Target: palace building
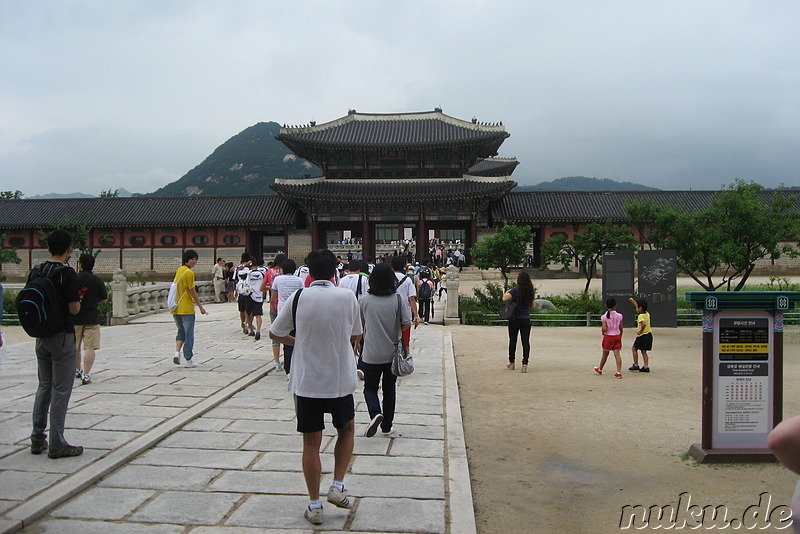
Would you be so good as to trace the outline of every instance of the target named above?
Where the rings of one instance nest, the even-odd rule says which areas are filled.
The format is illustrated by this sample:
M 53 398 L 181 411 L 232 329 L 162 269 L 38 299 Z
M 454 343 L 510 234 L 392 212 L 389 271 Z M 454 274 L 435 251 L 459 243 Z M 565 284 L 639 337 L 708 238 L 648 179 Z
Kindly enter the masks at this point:
M 50 257 L 40 238 L 65 221 L 88 226 L 87 246 L 99 251 L 95 272 L 110 273 L 121 267 L 131 276 L 135 273 L 170 275 L 180 266 L 181 252 L 190 247 L 201 255 L 197 272 L 203 277 L 219 257 L 236 263 L 243 251 L 269 260 L 281 251 L 300 263 L 312 249 L 327 247 L 342 255 L 359 251 L 368 259 L 394 254 L 401 242 L 416 240 L 415 257 L 421 261 L 431 239 L 465 251 L 506 221 L 532 228 L 531 265 L 540 265 L 540 245 L 557 232 L 570 238 L 590 222 L 627 220 L 626 202 L 646 200 L 693 210 L 706 208 L 719 191 L 575 192 L 515 192 L 511 176 L 519 163 L 515 158 L 497 158 L 499 148 L 509 136 L 503 124 L 451 118 L 438 108 L 430 112 L 385 114 L 349 112 L 343 117 L 326 123 L 282 128 L 277 138 L 298 156 L 319 166 L 322 177 L 280 178 L 263 195 L 212 197 L 150 197 L 0 200 L 0 235 L 6 235 L 2 247 L 17 249 L 21 264 L 1 264 L 2 273 L 15 280 L 24 276 L 32 266 Z

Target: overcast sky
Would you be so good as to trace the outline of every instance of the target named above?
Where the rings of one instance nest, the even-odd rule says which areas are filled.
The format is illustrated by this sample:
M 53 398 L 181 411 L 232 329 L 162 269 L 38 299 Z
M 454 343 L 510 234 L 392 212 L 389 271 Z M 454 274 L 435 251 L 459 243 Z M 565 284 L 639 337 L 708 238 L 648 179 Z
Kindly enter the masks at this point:
M 665 189 L 716 189 L 738 177 L 767 185 L 800 185 L 800 3 L 796 0 L 738 1 L 500 1 L 266 1 L 262 0 L 44 1 L 0 0 L 0 190 L 22 190 L 26 197 L 51 192 L 98 193 L 106 188 L 148 193 L 182 176 L 233 135 L 260 121 L 274 121 L 283 124 L 323 123 L 345 115 L 350 108 L 365 112 L 412 112 L 441 107 L 446 114 L 469 121 L 502 122 L 511 135 L 499 152 L 521 160 L 513 178 L 526 184 L 579 175 L 635 182 Z

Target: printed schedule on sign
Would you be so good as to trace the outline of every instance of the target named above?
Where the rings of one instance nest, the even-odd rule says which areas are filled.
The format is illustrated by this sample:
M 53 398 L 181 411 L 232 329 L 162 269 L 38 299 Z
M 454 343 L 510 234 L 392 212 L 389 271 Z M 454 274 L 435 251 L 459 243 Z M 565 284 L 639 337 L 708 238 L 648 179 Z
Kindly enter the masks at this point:
M 767 360 L 769 356 L 769 320 L 765 318 L 739 319 L 721 319 L 719 326 L 719 360 Z
M 735 432 L 756 433 L 768 431 L 769 411 L 768 386 L 768 363 L 755 362 L 750 364 L 740 363 L 720 363 L 720 369 L 719 386 L 721 390 L 721 412 L 718 421 L 718 432 Z

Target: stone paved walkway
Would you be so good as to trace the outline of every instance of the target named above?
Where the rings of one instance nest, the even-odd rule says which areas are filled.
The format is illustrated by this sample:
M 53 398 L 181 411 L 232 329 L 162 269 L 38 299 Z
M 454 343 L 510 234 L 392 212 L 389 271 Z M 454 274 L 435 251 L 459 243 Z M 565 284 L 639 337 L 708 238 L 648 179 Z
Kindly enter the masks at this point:
M 284 374 L 273 369 L 269 339 L 256 341 L 241 334 L 234 304 L 209 305 L 211 315 L 197 318 L 197 369 L 188 369 L 171 364 L 175 328 L 169 315 L 155 315 L 127 326 L 105 328 L 91 385 L 76 385 L 67 418 L 67 440 L 87 447 L 82 457 L 53 460 L 29 454 L 30 413 L 36 384 L 33 342 L 9 346 L 9 360 L 0 366 L 0 532 L 165 532 L 205 534 L 220 532 L 300 532 L 313 530 L 301 515 L 307 499 L 300 459 L 301 444 Z M 351 511 L 325 506 L 325 522 L 314 530 L 330 532 L 395 532 L 470 533 L 475 527 L 451 339 L 444 326 L 420 326 L 411 337 L 417 372 L 399 381 L 395 437 L 360 438 L 369 419 L 361 392 L 356 392 L 356 439 L 353 459 L 345 483 L 357 502 Z M 323 494 L 331 481 L 335 430 L 328 424 L 323 441 Z

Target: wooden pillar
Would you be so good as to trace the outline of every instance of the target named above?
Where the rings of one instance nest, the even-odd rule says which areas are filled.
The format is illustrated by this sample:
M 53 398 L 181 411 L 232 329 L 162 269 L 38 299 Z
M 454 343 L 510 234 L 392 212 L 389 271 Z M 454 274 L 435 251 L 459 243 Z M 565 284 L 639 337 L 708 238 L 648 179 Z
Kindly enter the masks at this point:
M 422 264 L 427 253 L 427 231 L 424 218 L 424 213 L 421 213 L 417 228 L 417 235 L 415 256 L 416 260 Z
M 320 248 L 319 243 L 319 223 L 316 218 L 312 216 L 311 224 L 312 236 L 312 251 Z
M 374 236 L 371 235 L 370 230 L 370 224 L 365 214 L 362 223 L 362 254 L 365 261 L 374 261 L 375 257 Z

